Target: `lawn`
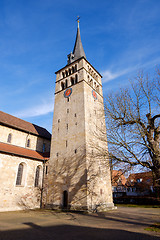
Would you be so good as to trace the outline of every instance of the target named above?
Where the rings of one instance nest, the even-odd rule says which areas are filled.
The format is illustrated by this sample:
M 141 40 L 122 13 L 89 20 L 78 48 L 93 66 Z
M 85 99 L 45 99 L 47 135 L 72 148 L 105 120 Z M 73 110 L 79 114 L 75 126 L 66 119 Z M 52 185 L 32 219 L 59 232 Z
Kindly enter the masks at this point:
M 160 208 L 160 205 L 142 205 L 138 204 L 140 205 L 136 204 L 115 204 L 115 206 L 120 207 L 130 207 L 143 208 Z

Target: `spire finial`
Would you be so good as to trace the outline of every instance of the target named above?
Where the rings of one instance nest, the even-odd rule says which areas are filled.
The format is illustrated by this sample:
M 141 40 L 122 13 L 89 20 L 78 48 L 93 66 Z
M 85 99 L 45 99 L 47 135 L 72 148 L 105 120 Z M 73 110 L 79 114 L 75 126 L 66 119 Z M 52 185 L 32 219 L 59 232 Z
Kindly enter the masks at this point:
M 79 24 L 80 20 L 79 22 L 80 17 L 78 16 L 77 15 L 77 20 L 76 20 L 78 23 L 78 27 L 79 29 Z

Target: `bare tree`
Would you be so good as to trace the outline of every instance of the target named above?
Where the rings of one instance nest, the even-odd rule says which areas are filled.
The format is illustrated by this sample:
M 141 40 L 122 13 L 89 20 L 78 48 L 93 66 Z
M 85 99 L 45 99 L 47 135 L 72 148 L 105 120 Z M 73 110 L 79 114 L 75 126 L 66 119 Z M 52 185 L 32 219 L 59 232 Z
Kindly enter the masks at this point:
M 107 132 L 110 160 L 121 162 L 127 165 L 134 166 L 142 166 L 152 170 L 155 187 L 157 187 L 158 192 L 160 193 L 159 188 L 160 190 L 160 71 L 157 70 L 151 80 L 149 76 L 142 73 L 137 76 L 134 82 L 131 82 L 129 88 L 121 89 L 117 94 L 111 94 L 106 98 L 105 103 L 105 111 L 107 127 Z

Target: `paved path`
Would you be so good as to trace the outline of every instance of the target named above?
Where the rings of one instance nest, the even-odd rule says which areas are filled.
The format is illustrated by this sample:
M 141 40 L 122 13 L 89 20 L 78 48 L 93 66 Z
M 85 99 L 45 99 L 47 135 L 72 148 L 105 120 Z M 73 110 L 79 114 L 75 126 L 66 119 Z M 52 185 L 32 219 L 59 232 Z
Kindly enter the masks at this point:
M 88 240 L 104 240 L 102 239 L 111 240 L 149 240 L 153 239 L 157 240 L 160 239 L 160 234 L 153 232 L 149 232 L 143 229 L 156 222 L 160 222 L 160 209 L 130 208 L 120 207 L 116 210 L 110 211 L 104 214 L 90 214 L 92 215 L 85 214 L 57 212 L 45 210 L 30 211 L 26 211 L 10 212 L 0 213 L 0 240 L 31 240 L 35 239 L 40 240 Z

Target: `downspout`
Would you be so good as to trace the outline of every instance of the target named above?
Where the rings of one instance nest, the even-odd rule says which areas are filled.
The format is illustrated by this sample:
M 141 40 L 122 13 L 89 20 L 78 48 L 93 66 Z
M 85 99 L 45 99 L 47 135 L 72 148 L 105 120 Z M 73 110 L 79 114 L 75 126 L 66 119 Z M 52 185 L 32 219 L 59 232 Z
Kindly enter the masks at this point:
M 44 187 L 44 183 L 45 169 L 45 159 L 43 159 L 43 169 L 42 182 L 41 196 L 40 201 L 40 208 L 41 208 L 45 207 L 43 205 L 43 195 Z

